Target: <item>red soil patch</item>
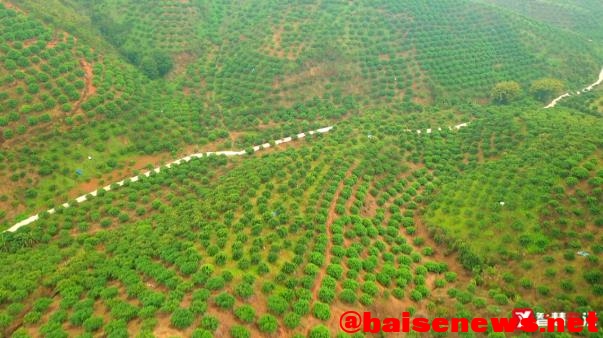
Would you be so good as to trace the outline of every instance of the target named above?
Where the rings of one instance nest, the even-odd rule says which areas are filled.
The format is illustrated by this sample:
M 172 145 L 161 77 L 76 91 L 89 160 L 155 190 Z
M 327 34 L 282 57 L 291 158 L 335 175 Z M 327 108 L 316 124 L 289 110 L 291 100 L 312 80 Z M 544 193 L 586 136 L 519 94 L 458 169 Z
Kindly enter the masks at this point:
M 96 88 L 93 84 L 92 79 L 93 81 L 93 70 L 91 65 L 87 61 L 82 59 L 80 62 L 83 68 L 85 73 L 86 91 L 87 96 L 90 96 L 96 93 Z
M 180 304 L 180 307 L 184 308 L 188 308 L 191 306 L 192 300 L 192 293 L 188 293 L 186 294 L 185 294 Z
M 128 333 L 130 337 L 133 337 L 140 333 L 142 325 L 142 320 L 139 318 L 135 318 L 137 319 L 131 320 L 132 321 L 128 322 L 127 327 Z
M 40 287 L 30 295 L 28 299 L 29 301 L 23 309 L 15 317 L 11 324 L 0 331 L 0 337 L 9 337 L 17 330 L 23 326 L 24 316 L 32 310 L 33 306 L 33 301 L 39 298 L 44 297 L 52 297 L 54 296 L 51 290 L 45 287 Z
M 361 215 L 365 217 L 371 218 L 375 216 L 378 207 L 376 198 L 372 195 L 368 192 L 365 197 L 364 206 L 361 211 Z
M 22 9 L 16 6 L 10 2 L 8 1 L 0 1 L 7 9 L 10 9 L 16 11 L 20 13 L 26 13 Z
M 195 59 L 195 56 L 191 53 L 187 52 L 183 52 L 183 53 L 176 54 L 174 57 L 174 67 L 172 71 L 171 72 L 172 76 L 174 74 L 181 74 L 185 72 L 188 65 L 192 63 Z
M 32 38 L 30 39 L 29 39 L 23 42 L 23 47 L 27 48 L 28 47 L 32 45 L 37 42 L 37 38 Z
M 86 100 L 92 95 L 96 93 L 96 89 L 92 82 L 93 75 L 93 71 L 91 66 L 86 60 L 82 59 L 80 63 L 85 73 L 84 79 L 85 83 L 85 86 L 83 90 L 80 99 L 76 103 L 73 108 L 71 113 L 74 114 L 79 111 L 81 104 Z
M 57 45 L 59 41 L 56 39 L 52 39 L 54 40 L 49 41 L 46 46 L 46 48 L 55 48 Z
M 272 45 L 262 48 L 268 55 L 279 58 L 284 58 L 290 60 L 296 60 L 304 47 L 303 43 L 293 46 L 289 46 L 288 50 L 285 50 L 282 45 L 282 35 L 284 32 L 284 28 L 285 27 L 281 26 L 273 29 L 272 41 Z M 295 27 L 292 29 L 296 30 L 299 26 L 299 23 L 293 23 Z
M 83 334 L 84 333 L 84 329 L 82 327 L 78 327 L 74 326 L 68 322 L 67 322 L 63 324 L 63 328 L 65 332 L 66 332 L 68 337 L 77 337 Z
M 40 327 L 49 321 L 52 314 L 59 309 L 60 305 L 60 298 L 61 297 L 57 296 L 52 299 L 52 303 L 44 313 L 38 323 L 32 326 L 26 328 L 27 332 L 33 337 L 39 336 L 40 332 Z

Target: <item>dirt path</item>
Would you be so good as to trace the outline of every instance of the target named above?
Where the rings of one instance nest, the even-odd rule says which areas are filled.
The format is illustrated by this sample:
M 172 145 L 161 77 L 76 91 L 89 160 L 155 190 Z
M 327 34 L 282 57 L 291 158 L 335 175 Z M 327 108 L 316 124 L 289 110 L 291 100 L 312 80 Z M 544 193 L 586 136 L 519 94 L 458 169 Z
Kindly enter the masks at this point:
M 353 164 L 346 173 L 344 178 L 339 182 L 337 189 L 329 207 L 328 214 L 326 222 L 327 246 L 325 254 L 325 263 L 321 269 L 316 279 L 316 283 L 314 285 L 312 290 L 313 298 L 313 303 L 316 303 L 318 299 L 318 292 L 322 283 L 328 265 L 331 259 L 332 239 L 331 227 L 337 215 L 336 211 L 335 211 L 338 200 L 344 187 L 345 183 L 344 183 L 347 178 L 351 177 L 352 173 L 356 166 L 357 165 Z
M 449 271 L 457 272 L 459 280 L 468 283 L 472 277 L 470 272 L 465 269 L 461 266 L 457 256 L 459 255 L 455 252 L 447 253 L 444 252 L 443 245 L 436 243 L 419 214 L 415 214 L 413 218 L 416 231 L 415 237 L 419 237 L 425 240 L 423 247 L 431 247 L 434 251 L 433 255 L 429 256 L 429 259 L 433 261 L 446 263 L 449 267 Z
M 187 162 L 194 158 L 199 158 L 210 155 L 241 156 L 246 154 L 245 150 L 223 151 L 196 153 L 183 157 L 167 164 L 165 167 L 169 168 L 173 165 L 178 165 L 184 162 Z M 307 135 L 311 135 L 317 133 L 326 133 L 332 130 L 333 126 L 323 128 L 305 133 L 301 133 L 293 137 L 286 137 L 286 138 L 274 141 L 275 145 L 291 142 L 295 139 L 303 138 Z M 31 224 L 39 219 L 39 213 L 17 223 L 6 231 L 14 232 L 24 226 Z M 86 201 L 88 195 L 95 196 L 97 195 L 97 189 L 74 199 L 79 203 Z M 461 128 L 468 127 L 469 121 L 452 126 L 448 126 L 448 130 L 460 130 Z M 257 145 L 252 148 L 255 152 L 272 147 L 270 143 L 266 143 L 261 145 Z M 103 187 L 106 191 L 111 189 L 111 185 L 116 184 L 121 187 L 127 180 L 122 180 Z M 161 167 L 157 167 L 154 169 L 141 174 L 148 177 L 151 173 L 153 171 L 158 173 L 161 169 Z M 430 134 L 437 129 L 435 129 L 428 128 L 424 132 L 424 134 Z M 139 176 L 134 176 L 128 179 L 133 182 L 139 181 Z M 55 208 L 46 211 L 51 214 L 55 213 Z M 66 208 L 70 207 L 68 202 L 61 205 Z M 416 130 L 416 134 L 423 134 L 422 130 Z M 88 63 L 87 70 L 91 71 L 90 65 Z M 444 128 L 437 128 L 438 131 L 442 131 Z M 406 129 L 407 132 L 413 132 L 412 130 Z M 95 88 L 90 91 L 94 92 Z M 93 86 L 89 88 L 94 88 Z
M 581 90 L 581 91 L 576 92 L 575 96 L 576 95 L 580 95 L 587 92 L 591 91 L 597 86 L 603 83 L 603 69 L 602 69 L 599 75 L 599 77 L 597 81 Z M 569 97 L 573 96 L 571 93 L 567 92 L 551 101 L 545 108 L 546 109 L 552 108 L 556 106 L 559 102 L 567 97 Z
M 448 130 L 459 130 L 462 128 L 467 127 L 471 123 L 469 122 L 464 122 L 466 123 L 461 123 L 454 126 L 447 126 Z M 436 131 L 437 130 L 434 128 L 427 128 L 429 129 L 421 130 L 416 130 L 417 135 L 418 134 L 431 134 L 431 133 Z M 443 129 L 444 128 L 438 126 L 437 131 L 442 131 Z M 416 132 L 410 129 L 405 129 L 406 132 Z
M 85 60 L 81 60 L 81 64 L 84 70 L 85 74 L 86 92 L 88 96 L 90 96 L 96 93 L 96 88 L 93 84 L 92 79 L 93 81 L 93 70 L 91 64 L 89 63 Z
M 80 63 L 85 73 L 84 77 L 85 85 L 80 98 L 74 106 L 72 110 L 72 114 L 77 113 L 80 108 L 81 104 L 91 96 L 96 93 L 96 89 L 93 84 L 92 79 L 93 81 L 93 73 L 92 66 L 85 59 L 81 59 Z
M 240 150 L 238 151 L 225 151 L 197 153 L 192 154 L 168 163 L 165 167 L 157 167 L 140 175 L 131 177 L 131 178 L 112 183 L 102 188 L 107 191 L 110 190 L 112 185 L 123 186 L 126 181 L 136 182 L 143 176 L 149 177 L 152 172 L 158 173 L 166 167 L 169 168 L 173 166 L 188 162 L 195 158 L 200 158 L 212 155 L 223 155 L 228 157 L 237 156 L 241 156 L 246 154 L 246 150 Z M 326 133 L 332 130 L 333 126 L 327 127 L 304 133 L 297 134 L 296 137 L 289 137 L 274 141 L 275 145 L 291 142 L 295 139 L 300 139 L 309 135 Z M 9 232 L 15 232 L 21 228 L 30 224 L 38 220 L 41 215 L 37 214 L 17 223 L 7 230 Z M 79 197 L 74 200 L 78 203 L 84 202 L 88 199 L 88 195 L 95 196 L 97 195 L 97 189 Z M 254 151 L 258 151 L 269 148 L 272 146 L 269 142 L 264 144 L 253 147 Z M 46 211 L 51 215 L 57 211 L 53 208 Z M 70 207 L 70 203 L 65 203 L 61 206 L 65 208 Z

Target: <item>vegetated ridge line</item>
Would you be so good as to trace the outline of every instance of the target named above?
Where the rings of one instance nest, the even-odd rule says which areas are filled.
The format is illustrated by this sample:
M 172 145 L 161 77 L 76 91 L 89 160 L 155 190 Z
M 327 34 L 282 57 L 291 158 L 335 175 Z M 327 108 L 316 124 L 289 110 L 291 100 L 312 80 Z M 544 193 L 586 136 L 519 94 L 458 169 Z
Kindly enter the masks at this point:
M 179 165 L 192 159 L 213 155 L 224 155 L 228 157 L 246 155 L 246 150 L 241 150 L 239 151 L 223 151 L 213 152 L 195 153 L 176 160 L 167 164 L 164 166 L 157 167 L 152 170 L 148 171 L 136 176 L 113 183 L 102 188 L 106 191 L 111 190 L 111 186 L 114 185 L 123 186 L 126 181 L 134 182 L 138 181 L 141 176 L 149 177 L 152 172 L 159 173 L 163 167 L 168 168 L 174 165 Z M 17 223 L 7 230 L 9 232 L 15 232 L 21 228 L 30 224 L 36 221 L 41 217 L 39 213 Z M 319 133 L 326 133 L 332 130 L 334 126 L 330 126 L 295 135 L 297 139 L 306 137 L 307 135 L 311 135 Z M 89 193 L 76 198 L 75 201 L 78 203 L 82 203 L 88 199 L 88 195 L 95 196 L 97 195 L 98 189 Z M 286 143 L 293 141 L 294 137 L 288 137 L 274 141 L 275 145 Z M 271 143 L 267 143 L 260 145 L 253 146 L 253 151 L 258 151 L 262 149 L 271 147 Z M 57 211 L 53 208 L 46 211 L 47 213 L 52 214 Z M 70 203 L 65 203 L 61 205 L 65 208 L 70 208 Z
M 603 69 L 602 69 L 599 75 L 599 77 L 597 81 L 581 90 L 576 93 L 576 95 L 579 95 L 583 93 L 591 91 L 594 87 L 600 85 L 603 81 Z M 550 104 L 545 107 L 545 109 L 553 108 L 554 107 L 562 100 L 567 97 L 569 97 L 573 95 L 569 92 L 566 93 L 554 99 Z

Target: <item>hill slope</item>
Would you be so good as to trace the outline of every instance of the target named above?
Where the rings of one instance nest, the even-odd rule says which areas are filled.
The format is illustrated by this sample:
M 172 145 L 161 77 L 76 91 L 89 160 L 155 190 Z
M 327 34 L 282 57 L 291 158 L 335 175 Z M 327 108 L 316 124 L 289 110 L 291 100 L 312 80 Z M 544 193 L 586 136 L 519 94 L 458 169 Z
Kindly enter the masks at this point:
M 296 336 L 327 337 L 339 334 L 339 315 L 349 309 L 368 310 L 378 317 L 393 316 L 405 309 L 417 317 L 507 317 L 513 308 L 533 307 L 538 311 L 582 312 L 601 308 L 603 292 L 601 218 L 603 179 L 601 89 L 565 99 L 555 108 L 545 110 L 530 86 L 538 78 L 555 87 L 547 96 L 583 87 L 599 74 L 603 55 L 594 40 L 598 5 L 588 1 L 520 3 L 516 2 L 446 0 L 434 2 L 366 1 L 47 0 L 3 0 L 0 12 L 0 230 L 44 209 L 56 210 L 14 233 L 0 233 L 0 336 L 26 337 L 109 336 Z M 112 187 L 66 209 L 60 206 L 76 197 L 192 152 L 246 149 L 247 155 L 231 158 L 211 155 Z M 336 125 L 330 133 L 292 141 L 255 153 L 248 147 L 327 125 Z M 513 100 L 496 103 L 490 101 L 490 88 L 502 81 L 515 81 Z M 569 14 L 562 16 L 552 10 L 539 13 L 528 8 L 565 8 Z

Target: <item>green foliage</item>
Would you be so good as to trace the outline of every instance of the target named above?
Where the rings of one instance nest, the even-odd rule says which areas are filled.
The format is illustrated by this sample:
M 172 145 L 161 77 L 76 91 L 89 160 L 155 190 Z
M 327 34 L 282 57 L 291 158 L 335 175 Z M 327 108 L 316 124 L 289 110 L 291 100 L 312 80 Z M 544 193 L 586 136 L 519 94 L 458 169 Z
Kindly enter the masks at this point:
M 83 324 L 84 329 L 88 332 L 94 332 L 102 328 L 104 322 L 102 318 L 93 316 L 85 320 Z
M 603 283 L 603 273 L 599 270 L 590 270 L 592 271 L 588 271 L 584 272 L 583 276 L 585 281 L 592 285 L 600 284 Z
M 127 322 L 133 319 L 137 316 L 137 308 L 133 305 L 129 303 L 119 300 L 112 300 L 110 307 L 111 309 L 111 315 L 118 320 L 123 320 Z
M 256 313 L 254 308 L 252 306 L 245 304 L 240 307 L 236 308 L 234 312 L 236 317 L 240 320 L 247 323 L 251 323 L 255 321 L 255 317 Z
M 258 328 L 259 328 L 261 332 L 268 333 L 273 333 L 277 331 L 278 327 L 278 322 L 277 320 L 274 316 L 267 314 L 260 317 L 257 322 Z
M 320 326 L 313 327 L 308 336 L 310 338 L 330 338 L 331 336 L 329 329 L 323 325 L 318 325 Z
M 251 334 L 248 330 L 248 329 L 243 326 L 237 325 L 233 325 L 230 329 L 230 333 L 233 338 L 250 338 Z
M 506 81 L 497 83 L 491 90 L 490 96 L 494 102 L 501 104 L 506 104 L 511 102 L 517 99 L 521 94 L 521 88 L 520 84 L 514 81 Z
M 193 313 L 188 309 L 178 308 L 173 313 L 170 319 L 170 322 L 172 326 L 178 329 L 184 329 L 190 326 L 193 322 L 195 317 Z
M 288 310 L 289 306 L 287 300 L 280 296 L 274 295 L 272 295 L 268 297 L 267 302 L 268 310 L 273 313 L 277 315 L 281 315 L 283 314 Z
M 314 316 L 319 319 L 325 321 L 329 319 L 330 319 L 331 315 L 330 309 L 328 305 L 323 303 L 314 303 L 313 314 Z
M 205 329 L 213 332 L 216 331 L 220 324 L 220 322 L 216 317 L 210 316 L 206 316 L 202 318 L 201 323 L 201 327 Z
M 537 99 L 543 102 L 548 102 L 554 97 L 560 94 L 563 90 L 564 86 L 563 82 L 557 79 L 547 78 L 537 80 L 533 81 L 530 88 L 530 93 Z
M 157 326 L 159 316 L 168 314 L 173 328 L 200 337 L 220 334 L 247 337 L 249 326 L 234 325 L 219 331 L 219 319 L 207 315 L 209 305 L 234 314 L 239 325 L 255 323 L 262 334 L 277 334 L 281 325 L 298 334 L 307 315 L 331 322 L 336 301 L 362 309 L 377 308 L 394 298 L 424 304 L 430 313 L 444 315 L 453 310 L 464 317 L 471 306 L 497 316 L 518 301 L 517 295 L 541 298 L 542 306 L 601 307 L 600 236 L 592 229 L 603 225 L 601 214 L 600 118 L 584 103 L 600 95 L 594 90 L 548 111 L 528 98 L 511 106 L 486 104 L 489 93 L 502 104 L 520 100 L 516 84 L 527 88 L 534 79 L 554 75 L 575 89 L 598 68 L 598 51 L 568 32 L 498 11 L 495 4 L 444 2 L 265 3 L 202 2 L 148 4 L 136 1 L 83 3 L 22 1 L 23 13 L 1 8 L 0 68 L 5 69 L 0 88 L 0 122 L 5 147 L 0 151 L 0 166 L 8 186 L 1 196 L 3 228 L 26 216 L 54 206 L 55 213 L 42 213 L 39 220 L 18 232 L 0 234 L 0 328 L 7 329 L 21 320 L 45 336 L 66 336 L 65 325 L 84 328 L 86 335 L 127 336 L 131 320 L 141 324 L 140 336 L 149 336 Z M 252 154 L 251 146 L 326 125 L 337 125 L 329 134 L 312 135 L 291 145 L 243 157 L 205 156 L 119 186 L 107 178 L 125 177 L 145 164 L 169 163 L 184 151 L 245 149 Z M 61 208 L 67 197 L 87 185 L 112 186 L 88 201 Z M 534 83 L 531 93 L 541 99 L 556 94 L 556 87 Z M 105 304 L 111 318 L 95 317 L 97 302 Z M 312 328 L 309 336 L 330 336 L 326 327 Z M 57 290 L 57 298 L 39 298 L 45 289 Z M 575 255 L 580 249 L 591 252 L 589 259 Z M 464 128 L 445 128 L 466 121 L 472 122 Z M 123 57 L 104 47 L 106 39 Z M 459 264 L 439 258 L 451 254 Z M 36 21 L 42 12 L 45 26 Z M 200 328 L 191 333 L 198 317 Z M 139 69 L 124 64 L 125 58 Z
M 220 294 L 215 298 L 216 305 L 221 308 L 224 309 L 230 309 L 234 306 L 235 300 L 233 296 L 226 292 L 224 292 Z
M 288 312 L 284 317 L 283 321 L 285 326 L 290 329 L 294 329 L 296 328 L 300 325 L 301 321 L 301 317 L 297 314 L 292 312 Z

